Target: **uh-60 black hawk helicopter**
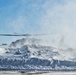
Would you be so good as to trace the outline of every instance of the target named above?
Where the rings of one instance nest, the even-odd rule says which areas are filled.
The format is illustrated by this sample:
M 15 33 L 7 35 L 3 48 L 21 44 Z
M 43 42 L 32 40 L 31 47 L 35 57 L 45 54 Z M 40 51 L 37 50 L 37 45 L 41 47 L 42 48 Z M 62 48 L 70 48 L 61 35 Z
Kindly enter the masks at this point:
M 10 36 L 8 37 L 12 36 L 10 37 L 15 36 L 22 36 L 26 37 L 35 36 L 41 36 L 46 35 L 50 35 L 50 33 L 46 34 L 47 33 L 41 34 L 21 34 L 15 33 L 11 34 L 7 33 L 5 34 L 0 34 L 0 36 Z M 42 74 L 44 72 L 27 72 L 27 74 Z M 22 71 L 18 71 L 22 73 L 26 73 L 26 72 L 21 70 Z M 46 72 L 45 71 L 45 73 L 46 73 Z

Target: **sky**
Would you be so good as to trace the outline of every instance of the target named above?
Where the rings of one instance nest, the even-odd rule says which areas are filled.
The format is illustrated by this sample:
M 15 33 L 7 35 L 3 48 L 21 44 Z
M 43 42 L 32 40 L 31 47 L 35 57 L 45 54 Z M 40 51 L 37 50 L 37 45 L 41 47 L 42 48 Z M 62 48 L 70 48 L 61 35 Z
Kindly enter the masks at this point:
M 0 33 L 33 33 L 31 34 L 39 33 L 50 33 L 50 36 L 46 36 L 42 38 L 46 38 L 49 39 L 51 43 L 50 44 L 57 46 L 68 46 L 76 48 L 75 45 L 76 47 L 76 0 L 0 0 Z M 3 43 L 10 43 L 10 42 L 19 38 L 23 38 L 21 37 L 2 37 L 1 35 L 0 40 L 0 44 Z

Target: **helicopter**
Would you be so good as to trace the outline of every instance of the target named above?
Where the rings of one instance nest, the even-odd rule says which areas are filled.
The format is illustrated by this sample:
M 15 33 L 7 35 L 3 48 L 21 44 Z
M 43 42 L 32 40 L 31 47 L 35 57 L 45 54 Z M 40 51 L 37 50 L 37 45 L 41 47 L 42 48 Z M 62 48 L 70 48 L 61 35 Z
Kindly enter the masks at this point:
M 48 33 L 38 34 L 21 34 L 15 33 L 11 34 L 7 33 L 9 34 L 0 34 L 0 36 L 23 36 L 27 37 L 34 36 L 41 36 L 46 35 L 50 35 L 52 33 Z M 33 72 L 35 71 L 27 72 L 24 70 L 14 70 L 19 72 L 22 73 L 31 75 L 34 74 L 39 74 L 48 73 L 47 71 L 43 71 L 45 72 L 41 71 L 39 71 Z M 55 47 L 52 48 L 57 49 L 62 50 L 62 49 Z

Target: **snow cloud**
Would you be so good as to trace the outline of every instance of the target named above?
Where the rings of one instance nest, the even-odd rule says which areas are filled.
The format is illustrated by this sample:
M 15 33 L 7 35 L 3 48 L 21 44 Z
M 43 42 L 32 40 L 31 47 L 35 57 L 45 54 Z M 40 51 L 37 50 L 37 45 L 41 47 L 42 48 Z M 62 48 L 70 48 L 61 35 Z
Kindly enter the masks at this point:
M 9 23 L 9 27 L 13 29 L 14 31 L 19 32 L 24 31 L 25 33 L 25 28 L 27 31 L 28 24 L 30 28 L 29 29 L 32 33 L 32 29 L 34 33 L 35 32 L 34 30 L 36 27 L 39 31 L 40 34 L 40 32 L 43 33 L 51 33 L 50 36 L 44 36 L 46 37 L 42 36 L 47 39 L 49 40 L 47 40 L 49 44 L 59 47 L 71 47 L 76 48 L 75 45 L 76 47 L 76 0 L 46 0 L 48 1 L 44 0 L 45 1 L 41 0 L 40 0 L 36 2 L 35 0 L 31 1 L 27 1 L 27 2 L 25 0 L 21 1 L 21 2 L 18 15 L 17 15 L 15 19 L 15 16 L 13 20 L 12 18 Z M 40 29 L 38 29 L 38 26 L 40 26 Z M 27 3 L 27 7 L 26 9 L 26 5 Z M 25 14 L 23 13 L 28 12 Z M 49 41 L 50 39 L 50 43 Z M 28 3 L 29 2 L 31 3 Z M 26 10 L 27 9 L 29 10 Z
M 44 4 L 45 9 L 45 13 L 44 14 L 41 18 L 40 20 L 40 24 L 42 28 L 42 32 L 51 33 L 52 33 L 50 37 L 48 38 L 53 40 L 51 41 L 58 46 L 61 45 L 61 44 L 64 46 L 69 46 L 75 48 L 76 48 L 76 0 L 60 0 L 62 1 L 58 0 L 56 0 L 61 2 L 54 4 L 56 5 L 51 6 L 51 4 L 49 7 L 50 1 L 50 0 L 49 1 L 49 2 Z M 63 41 L 63 45 L 62 42 L 62 41 Z M 62 39 L 64 40 L 60 40 Z

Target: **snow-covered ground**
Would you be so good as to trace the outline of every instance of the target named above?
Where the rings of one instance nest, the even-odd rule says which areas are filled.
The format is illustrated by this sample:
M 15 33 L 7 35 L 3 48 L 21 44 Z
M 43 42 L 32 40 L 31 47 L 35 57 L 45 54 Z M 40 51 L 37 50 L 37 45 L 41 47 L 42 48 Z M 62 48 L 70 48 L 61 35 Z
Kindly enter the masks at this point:
M 76 72 L 56 72 L 44 73 L 25 73 L 13 72 L 0 72 L 0 75 L 76 75 Z

